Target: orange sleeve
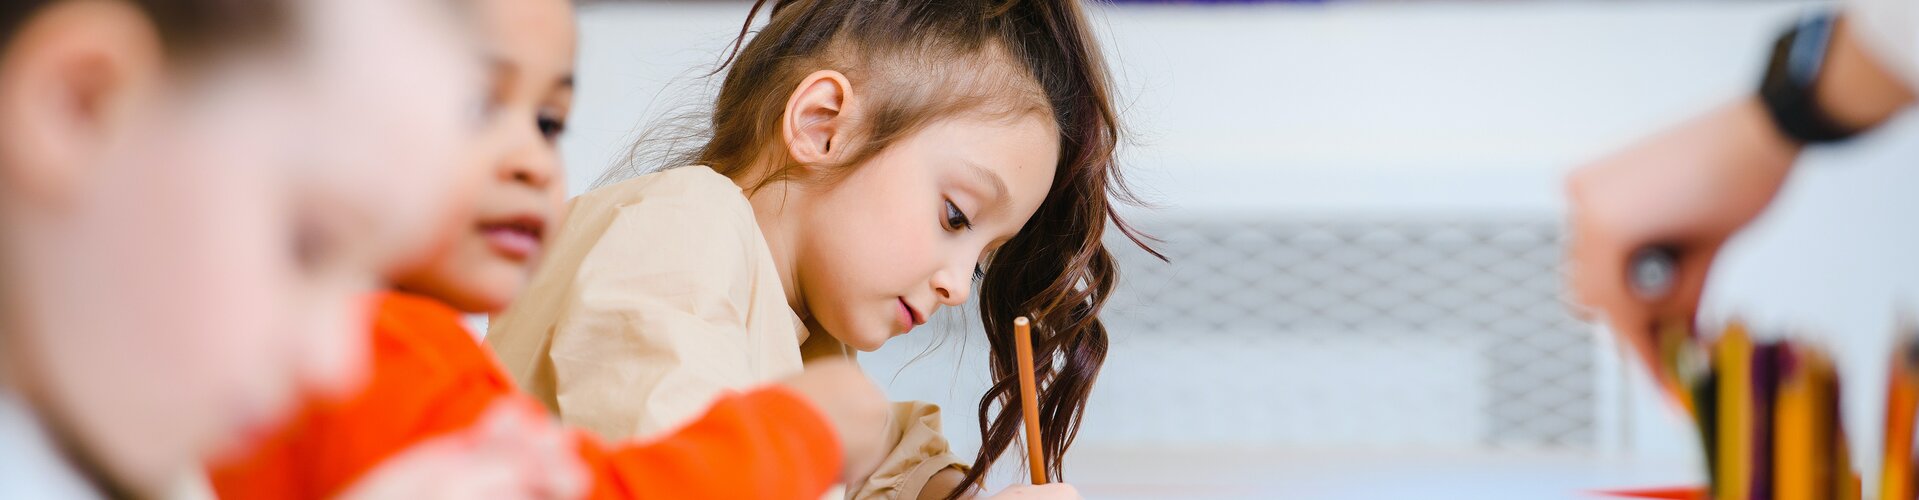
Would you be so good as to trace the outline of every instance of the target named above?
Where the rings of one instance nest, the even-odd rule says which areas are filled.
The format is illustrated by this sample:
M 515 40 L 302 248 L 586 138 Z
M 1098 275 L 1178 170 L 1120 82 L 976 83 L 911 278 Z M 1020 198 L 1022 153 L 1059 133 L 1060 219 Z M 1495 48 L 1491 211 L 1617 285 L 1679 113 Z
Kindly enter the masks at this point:
M 303 413 L 296 416 L 275 434 L 236 455 L 217 459 L 208 466 L 209 480 L 218 497 L 232 499 L 265 498 L 298 499 L 310 497 L 300 493 L 307 482 L 300 465 L 299 455 L 294 450 L 309 417 Z
M 337 495 L 385 460 L 422 441 L 472 426 L 486 409 L 503 398 L 534 399 L 518 391 L 496 361 L 460 327 L 458 313 L 426 298 L 390 293 L 381 300 L 371 335 L 370 375 L 360 392 L 340 401 L 310 400 L 283 426 L 241 454 L 209 465 L 210 479 L 219 498 L 321 499 Z M 839 442 L 831 426 L 811 403 L 783 386 L 724 396 L 693 423 L 653 440 L 629 441 L 610 446 L 585 432 L 576 432 L 579 456 L 593 475 L 592 498 L 753 498 L 816 500 L 837 481 L 842 460 Z
M 581 459 L 595 477 L 590 499 L 672 498 L 742 498 L 816 500 L 838 481 L 842 459 L 839 441 L 829 423 L 810 402 L 783 386 L 773 385 L 742 394 L 727 394 L 689 425 L 657 439 L 610 446 L 582 432 L 577 445 Z
M 209 465 L 211 483 L 220 498 L 320 499 L 336 495 L 381 462 L 422 441 L 471 426 L 485 410 L 502 397 L 518 395 L 510 381 L 459 322 L 459 313 L 431 299 L 397 293 L 381 293 L 370 333 L 369 374 L 361 390 L 343 399 L 309 398 L 288 423 L 240 454 Z

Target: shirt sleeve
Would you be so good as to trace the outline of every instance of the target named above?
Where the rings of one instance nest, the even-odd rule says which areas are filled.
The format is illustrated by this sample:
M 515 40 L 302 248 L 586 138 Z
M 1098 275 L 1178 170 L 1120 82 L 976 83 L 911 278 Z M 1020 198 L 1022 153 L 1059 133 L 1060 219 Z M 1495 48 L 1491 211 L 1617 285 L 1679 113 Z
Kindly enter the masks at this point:
M 739 217 L 749 218 L 744 224 L 754 231 L 749 214 L 717 209 L 695 197 L 667 196 L 609 208 L 616 211 L 604 229 L 594 235 L 571 277 L 553 323 L 548 358 L 552 369 L 553 403 L 564 424 L 591 430 L 610 440 L 648 436 L 675 426 L 705 408 L 722 390 L 755 385 L 755 342 L 745 320 L 752 298 L 752 270 L 740 263 L 753 261 L 746 239 L 758 233 L 742 233 Z
M 346 489 L 379 464 L 419 442 L 468 427 L 498 400 L 518 397 L 510 382 L 458 321 L 458 313 L 430 299 L 383 293 L 369 338 L 370 356 L 369 379 L 359 391 L 343 399 L 315 398 L 307 400 L 287 424 L 237 456 L 214 462 L 209 469 L 213 486 L 221 498 L 329 498 Z
M 881 499 L 914 499 L 919 497 L 923 488 L 935 474 L 948 469 L 967 470 L 967 465 L 952 453 L 948 442 L 941 431 L 939 406 L 930 403 L 912 401 L 893 403 L 891 420 L 889 424 L 894 445 L 881 464 L 865 481 L 848 489 L 848 498 L 858 500 Z
M 785 387 L 774 385 L 743 394 L 729 394 L 716 401 L 706 412 L 686 426 L 654 440 L 632 441 L 620 446 L 608 446 L 584 433 L 580 435 L 578 448 L 582 461 L 596 476 L 590 499 L 680 498 L 736 498 L 818 500 L 839 478 L 843 457 L 836 434 L 813 404 Z

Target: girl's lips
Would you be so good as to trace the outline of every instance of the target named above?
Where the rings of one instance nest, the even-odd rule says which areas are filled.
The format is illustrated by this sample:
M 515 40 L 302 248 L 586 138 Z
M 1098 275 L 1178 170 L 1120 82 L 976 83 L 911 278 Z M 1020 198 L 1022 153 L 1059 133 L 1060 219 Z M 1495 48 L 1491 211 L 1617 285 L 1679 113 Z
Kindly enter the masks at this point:
M 510 259 L 523 261 L 528 259 L 540 250 L 542 243 L 543 222 L 539 217 L 524 216 L 496 220 L 481 223 L 478 228 L 483 238 L 494 251 Z
M 910 331 L 917 325 L 921 323 L 917 315 L 905 301 L 902 297 L 898 302 L 898 314 L 896 319 L 896 323 L 902 333 Z

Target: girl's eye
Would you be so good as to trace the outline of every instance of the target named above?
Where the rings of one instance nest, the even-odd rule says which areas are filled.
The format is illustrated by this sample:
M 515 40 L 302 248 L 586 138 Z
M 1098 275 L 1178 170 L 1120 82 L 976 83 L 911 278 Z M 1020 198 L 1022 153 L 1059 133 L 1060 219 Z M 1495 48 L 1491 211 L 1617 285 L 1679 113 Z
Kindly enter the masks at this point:
M 966 229 L 971 227 L 970 219 L 952 202 L 949 200 L 944 202 L 946 208 L 945 223 L 946 227 L 952 230 Z
M 983 281 L 986 275 L 983 269 L 983 267 L 976 265 L 973 275 L 973 281 L 976 283 Z
M 566 131 L 566 125 L 564 119 L 556 117 L 548 111 L 542 111 L 537 118 L 537 125 L 542 136 L 549 141 L 555 141 Z

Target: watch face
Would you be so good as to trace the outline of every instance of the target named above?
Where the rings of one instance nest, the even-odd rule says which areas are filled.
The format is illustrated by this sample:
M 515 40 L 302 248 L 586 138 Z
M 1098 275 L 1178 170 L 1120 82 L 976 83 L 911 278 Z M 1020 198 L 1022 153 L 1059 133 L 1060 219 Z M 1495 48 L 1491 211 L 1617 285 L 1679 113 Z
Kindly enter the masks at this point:
M 1836 17 L 1833 12 L 1823 11 L 1803 18 L 1787 36 L 1787 44 L 1784 51 L 1784 69 L 1789 80 L 1798 87 L 1810 93 L 1810 89 L 1820 72 L 1827 53 Z
M 1776 40 L 1766 74 L 1759 90 L 1759 95 L 1775 125 L 1783 134 L 1797 142 L 1804 144 L 1836 142 L 1854 136 L 1856 132 L 1834 125 L 1819 108 L 1813 96 L 1813 86 L 1821 73 L 1836 19 L 1834 12 L 1823 11 L 1802 20 Z

